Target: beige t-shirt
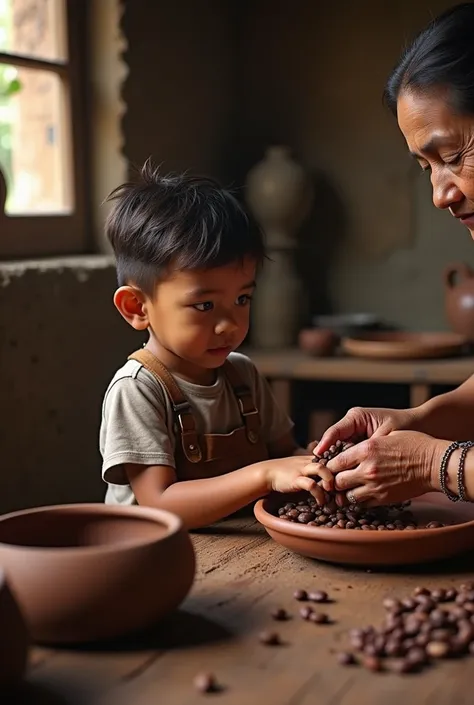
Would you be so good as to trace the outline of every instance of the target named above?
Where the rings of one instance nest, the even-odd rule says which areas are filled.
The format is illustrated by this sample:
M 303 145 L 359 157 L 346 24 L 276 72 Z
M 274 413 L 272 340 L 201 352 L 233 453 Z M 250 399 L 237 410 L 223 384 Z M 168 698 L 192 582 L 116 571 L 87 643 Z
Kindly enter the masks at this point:
M 174 416 L 169 397 L 155 377 L 137 361 L 129 360 L 114 376 L 105 394 L 100 433 L 100 450 L 103 459 L 102 476 L 108 486 L 105 500 L 107 504 L 135 504 L 136 501 L 124 470 L 124 464 L 163 465 L 175 467 L 175 443 Z M 243 424 L 235 395 L 225 373 L 220 369 L 215 383 L 210 386 L 197 385 L 176 377 L 176 381 L 191 405 L 196 422 L 198 433 L 228 433 Z M 267 444 L 277 441 L 292 429 L 293 423 L 278 407 L 267 382 L 259 373 L 248 357 L 238 353 L 232 353 L 229 358 L 244 382 L 250 389 L 260 416 L 263 438 Z

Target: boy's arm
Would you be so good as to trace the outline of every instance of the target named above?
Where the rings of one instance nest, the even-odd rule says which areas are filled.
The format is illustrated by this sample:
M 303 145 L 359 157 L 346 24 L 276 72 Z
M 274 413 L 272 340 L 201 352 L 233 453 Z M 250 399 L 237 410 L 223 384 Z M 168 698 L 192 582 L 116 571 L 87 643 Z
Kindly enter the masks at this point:
M 134 494 L 139 504 L 168 510 L 179 515 L 188 529 L 206 526 L 234 512 L 271 491 L 286 492 L 305 490 L 312 493 L 319 502 L 323 502 L 324 494 L 314 478 L 315 468 L 311 462 L 312 456 L 288 457 L 265 461 L 248 466 L 217 477 L 184 481 L 177 481 L 174 469 L 169 466 L 147 466 L 135 464 L 125 464 L 125 471 Z M 328 473 L 326 479 L 329 483 L 333 479 L 329 470 L 318 468 L 318 476 L 321 471 Z
M 264 467 L 259 463 L 213 478 L 177 481 L 174 469 L 168 466 L 125 465 L 125 470 L 137 501 L 139 505 L 153 506 L 176 513 L 182 518 L 187 528 L 196 528 L 208 525 L 231 514 L 246 505 L 268 493 Z

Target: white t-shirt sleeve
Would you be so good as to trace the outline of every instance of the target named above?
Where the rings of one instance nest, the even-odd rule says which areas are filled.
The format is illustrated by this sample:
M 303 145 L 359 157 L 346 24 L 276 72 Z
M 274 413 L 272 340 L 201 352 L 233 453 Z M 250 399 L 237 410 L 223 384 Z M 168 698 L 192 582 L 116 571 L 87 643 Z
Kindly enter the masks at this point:
M 139 378 L 127 376 L 116 380 L 109 388 L 104 399 L 102 421 L 100 432 L 100 451 L 103 459 L 102 476 L 105 482 L 120 485 L 129 484 L 123 465 L 127 463 L 150 465 L 164 465 L 175 467 L 174 452 L 174 438 L 171 438 L 164 396 L 145 381 Z

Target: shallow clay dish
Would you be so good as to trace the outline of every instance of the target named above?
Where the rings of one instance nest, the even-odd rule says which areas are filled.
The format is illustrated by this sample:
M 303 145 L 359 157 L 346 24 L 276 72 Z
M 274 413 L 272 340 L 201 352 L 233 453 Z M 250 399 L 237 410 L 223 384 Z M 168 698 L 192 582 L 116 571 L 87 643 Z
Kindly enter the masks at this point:
M 189 537 L 178 517 L 166 511 L 141 507 L 118 507 L 99 504 L 76 504 L 44 507 L 12 513 L 0 517 L 0 562 L 34 640 L 45 643 L 73 643 L 109 639 L 148 627 L 180 604 L 192 585 L 195 569 L 194 551 Z
M 440 358 L 456 355 L 461 353 L 466 344 L 466 338 L 452 333 L 421 333 L 399 332 L 374 332 L 370 333 L 362 333 L 356 336 L 343 338 L 341 342 L 341 347 L 344 352 L 353 356 L 375 359 L 417 359 Z
M 13 684 L 22 678 L 26 669 L 29 639 L 25 621 L 16 601 L 13 596 L 5 576 L 4 571 L 0 568 L 0 686 Z
M 299 554 L 329 562 L 358 565 L 398 565 L 423 563 L 446 558 L 474 548 L 474 504 L 453 504 L 441 494 L 431 493 L 413 501 L 410 508 L 420 525 L 436 520 L 450 525 L 443 528 L 368 532 L 342 529 L 311 527 L 282 520 L 276 514 L 278 508 L 288 501 L 297 501 L 303 496 L 295 495 L 272 495 L 256 503 L 254 511 L 257 519 L 276 542 Z

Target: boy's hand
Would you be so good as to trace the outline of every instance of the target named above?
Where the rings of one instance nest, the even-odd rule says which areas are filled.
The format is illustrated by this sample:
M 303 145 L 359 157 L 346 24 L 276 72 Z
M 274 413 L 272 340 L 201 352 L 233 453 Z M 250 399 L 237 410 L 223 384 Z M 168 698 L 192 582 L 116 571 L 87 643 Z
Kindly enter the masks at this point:
M 303 490 L 310 492 L 321 506 L 325 501 L 325 490 L 330 491 L 334 485 L 334 478 L 332 473 L 324 466 L 312 462 L 312 455 L 307 456 L 294 456 L 266 461 L 261 464 L 264 469 L 267 487 L 268 491 L 275 491 L 283 493 L 297 492 Z

